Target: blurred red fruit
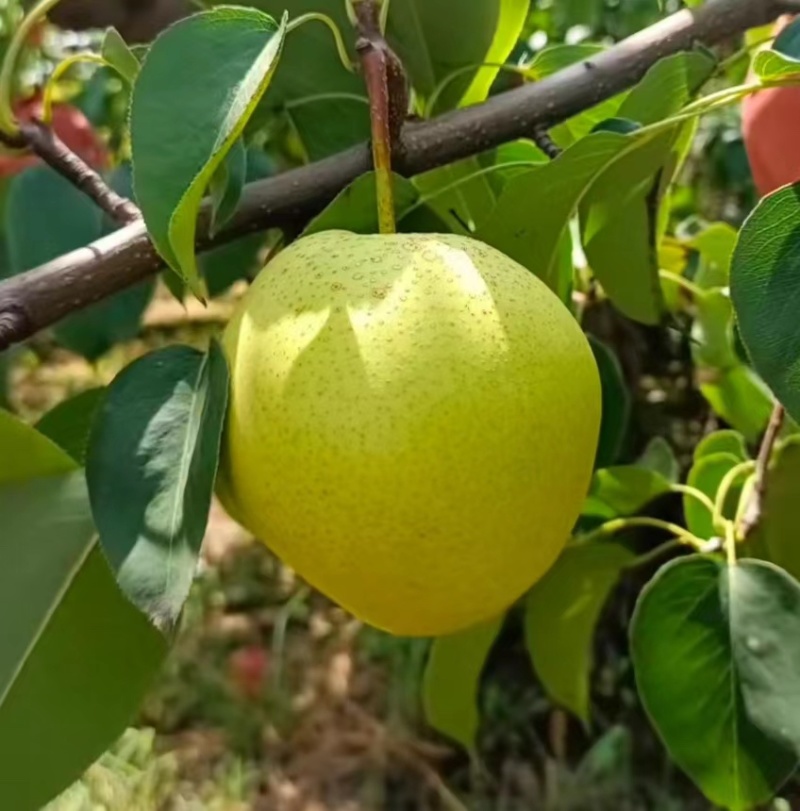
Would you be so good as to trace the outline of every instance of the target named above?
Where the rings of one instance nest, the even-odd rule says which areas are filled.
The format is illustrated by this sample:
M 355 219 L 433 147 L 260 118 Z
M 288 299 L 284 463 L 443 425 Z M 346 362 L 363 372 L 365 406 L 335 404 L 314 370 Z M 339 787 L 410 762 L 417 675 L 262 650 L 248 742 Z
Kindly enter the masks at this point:
M 237 692 L 243 697 L 249 700 L 256 700 L 261 697 L 269 670 L 269 660 L 267 652 L 261 647 L 253 645 L 238 649 L 232 653 L 228 662 L 230 680 Z
M 782 186 L 800 181 L 800 145 L 796 135 L 800 128 L 800 87 L 768 89 L 746 97 L 742 104 L 743 136 L 756 187 L 762 197 Z M 774 31 L 776 35 L 792 21 L 793 17 L 784 17 L 777 23 Z
M 53 109 L 53 128 L 60 139 L 85 162 L 97 170 L 105 169 L 109 164 L 109 154 L 106 146 L 82 111 L 70 104 L 54 104 Z M 33 155 L 24 153 L 0 154 L 0 177 L 10 177 L 40 162 L 39 158 Z M 38 95 L 17 103 L 13 109 L 19 121 L 28 122 L 42 115 L 42 97 Z

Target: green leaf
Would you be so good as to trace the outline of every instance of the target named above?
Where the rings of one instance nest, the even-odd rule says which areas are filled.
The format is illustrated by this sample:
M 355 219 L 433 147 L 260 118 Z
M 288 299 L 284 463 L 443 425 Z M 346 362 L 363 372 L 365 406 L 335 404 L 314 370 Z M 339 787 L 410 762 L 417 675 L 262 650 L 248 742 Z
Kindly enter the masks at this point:
M 561 45 L 549 46 L 537 53 L 525 71 L 526 77 L 533 81 L 539 81 L 579 61 L 591 62 L 591 58 L 606 49 L 602 45 L 587 43 Z M 552 128 L 550 135 L 559 146 L 565 149 L 587 135 L 601 122 L 614 117 L 627 93 L 622 93 L 605 100 Z
M 722 452 L 704 455 L 693 464 L 687 479 L 687 484 L 705 494 L 714 502 L 721 482 L 729 471 L 741 463 L 742 459 L 731 453 Z M 699 501 L 692 497 L 684 494 L 683 501 L 686 524 L 689 530 L 701 539 L 709 539 L 717 534 L 714 528 L 712 515 Z M 723 511 L 724 517 L 731 519 L 735 518 L 745 476 L 737 484 L 730 489 Z
M 607 346 L 591 336 L 590 343 L 600 375 L 602 390 L 602 420 L 595 462 L 595 468 L 607 467 L 617 461 L 627 431 L 631 408 L 630 395 L 616 354 Z
M 413 182 L 423 199 L 429 200 L 429 205 L 448 225 L 453 232 L 469 234 L 486 221 L 493 211 L 497 197 L 487 174 L 475 174 L 481 170 L 481 164 L 477 156 L 424 173 L 414 178 Z
M 612 132 L 594 132 L 571 146 L 556 160 L 513 177 L 506 184 L 492 215 L 476 233 L 476 237 L 499 249 L 523 265 L 557 291 L 560 280 L 556 261 L 561 237 L 579 204 L 583 215 L 583 231 L 593 268 L 615 302 L 625 313 L 643 320 L 656 321 L 661 313 L 662 297 L 653 242 L 656 227 L 645 204 L 656 175 L 664 165 L 671 162 L 682 131 L 679 124 L 665 132 L 624 135 Z M 687 82 L 685 63 L 666 60 L 672 67 L 676 83 Z M 620 214 L 624 211 L 634 218 L 634 224 Z M 620 189 L 626 190 L 621 200 Z
M 647 324 L 658 324 L 665 310 L 656 249 L 659 234 L 658 213 L 660 202 L 685 146 L 681 141 L 686 129 L 676 126 L 644 141 L 640 147 L 620 156 L 599 175 L 580 203 L 581 227 L 584 251 L 593 272 L 616 307 L 627 316 Z M 713 70 L 714 62 L 701 53 L 683 53 L 666 58 L 656 63 L 622 103 L 617 116 L 644 124 L 660 121 L 679 111 Z
M 713 367 L 724 370 L 740 365 L 740 360 L 735 350 L 733 327 L 733 307 L 728 292 L 721 288 L 711 288 L 695 298 L 696 316 L 691 330 L 693 360 L 697 365 Z
M 102 213 L 87 196 L 49 167 L 37 166 L 25 171 L 11 182 L 5 213 L 5 221 L 11 271 L 14 275 L 38 266 L 97 240 L 107 229 L 104 225 Z M 153 283 L 148 281 L 133 286 L 62 320 L 55 327 L 55 337 L 61 345 L 91 360 L 96 360 L 118 342 L 131 339 L 138 333 L 142 315 L 152 295 Z M 111 185 L 118 188 L 125 183 L 125 169 L 113 174 L 109 179 Z M 37 217 L 31 217 L 30 211 L 37 211 Z
M 112 382 L 92 430 L 86 470 L 93 512 L 104 549 L 125 595 L 160 627 L 172 627 L 190 590 L 207 521 L 217 467 L 229 385 L 227 366 L 220 346 L 214 341 L 207 355 L 187 347 L 174 346 L 151 353 L 130 365 Z
M 649 469 L 631 465 L 626 465 L 597 470 L 591 484 L 589 495 L 583 509 L 583 514 L 606 518 L 610 518 L 638 513 L 648 504 L 660 496 L 670 492 L 670 482 L 660 474 Z
M 717 415 L 743 434 L 748 442 L 755 442 L 766 428 L 773 406 L 772 398 L 763 383 L 748 366 L 741 364 L 721 372 L 711 369 L 700 370 L 700 391 Z
M 508 180 L 492 215 L 474 236 L 491 245 L 517 261 L 544 281 L 555 291 L 559 285 L 557 258 L 560 240 L 578 204 L 593 180 L 614 157 L 630 146 L 630 141 L 624 136 L 611 133 L 596 133 L 579 141 L 563 153 L 558 159 L 522 173 Z
M 208 231 L 213 238 L 230 220 L 237 208 L 247 177 L 247 151 L 243 141 L 240 137 L 231 147 L 223 162 L 219 166 L 211 181 L 210 188 L 212 205 L 211 222 Z
M 588 60 L 607 49 L 603 45 L 591 43 L 581 43 L 577 44 L 562 44 L 550 45 L 538 52 L 526 67 L 526 76 L 534 81 L 540 81 L 557 72 L 577 62 Z
M 657 436 L 650 440 L 644 451 L 636 463 L 639 466 L 653 471 L 661 475 L 669 482 L 677 483 L 680 473 L 680 466 L 671 445 L 662 437 Z
M 781 189 L 763 200 L 747 220 L 742 228 L 731 266 L 731 294 L 742 339 L 759 374 L 796 421 L 800 417 L 800 332 L 797 328 L 797 314 L 800 310 L 800 204 L 798 200 L 799 185 Z
M 755 530 L 756 540 L 762 542 L 766 559 L 786 570 L 794 577 L 800 576 L 800 546 L 797 541 L 800 530 L 800 515 L 797 508 L 800 501 L 800 437 L 791 437 L 777 448 L 773 455 L 768 471 L 764 496 L 762 500 L 760 521 Z
M 502 627 L 503 617 L 452 635 L 436 638 L 433 643 L 423 679 L 422 698 L 426 719 L 433 728 L 456 741 L 470 751 L 474 753 L 480 721 L 478 701 L 481 674 L 490 651 Z
M 747 560 L 730 567 L 714 559 L 696 556 L 672 561 L 663 567 L 642 593 L 632 621 L 632 652 L 639 692 L 647 712 L 675 761 L 684 769 L 713 803 L 737 811 L 745 811 L 767 801 L 795 768 L 797 760 L 788 744 L 797 750 L 797 693 L 800 688 L 800 650 L 796 641 L 800 599 L 800 587 L 779 569 L 763 562 Z
M 622 570 L 635 559 L 634 553 L 617 544 L 603 542 L 571 545 L 567 547 L 553 567 L 532 589 L 527 597 L 525 619 L 525 632 L 527 647 L 532 659 L 534 668 L 550 698 L 572 712 L 586 724 L 589 720 L 589 681 L 593 664 L 593 644 L 595 628 L 608 596 L 617 583 Z
M 800 72 L 800 25 L 795 21 L 782 30 L 773 43 L 771 49 L 763 50 L 757 53 L 753 61 L 753 72 L 761 79 L 769 80 L 792 75 Z
M 641 82 L 632 89 L 620 107 L 617 116 L 637 122 L 642 125 L 648 125 L 666 119 L 680 111 L 697 91 L 711 76 L 716 66 L 715 60 L 707 53 L 694 51 L 675 54 L 659 60 L 645 75 Z
M 729 285 L 731 263 L 738 233 L 732 226 L 726 223 L 712 223 L 683 243 L 688 247 L 698 252 L 702 260 L 701 264 L 693 280 L 701 288 L 725 287 Z
M 3 463 L 0 467 L 0 487 L 12 483 L 25 481 L 31 478 L 43 476 L 54 476 L 70 472 L 76 468 L 76 462 L 52 441 L 29 426 L 5 410 L 0 409 L 0 445 L 3 455 Z
M 60 403 L 42 417 L 36 425 L 37 430 L 66 452 L 81 466 L 85 465 L 89 439 L 94 418 L 103 401 L 106 391 L 105 387 L 90 389 Z
M 261 101 L 252 123 L 263 126 L 271 117 L 284 116 L 289 120 L 309 161 L 316 161 L 368 139 L 370 135 L 369 109 L 363 78 L 356 73 L 348 72 L 341 63 L 330 31 L 322 23 L 315 21 L 294 29 L 287 38 L 281 60 L 281 68 L 276 72 L 268 92 Z M 311 12 L 326 13 L 343 33 L 352 28 L 345 11 L 345 3 L 330 3 L 325 0 L 293 0 L 289 8 L 294 19 Z M 251 4 L 278 18 L 287 8 L 286 0 L 252 0 Z M 350 55 L 351 60 L 357 59 L 354 50 Z
M 453 7 L 450 0 L 394 0 L 390 8 L 387 37 L 405 66 L 416 94 L 422 104 L 428 103 L 435 92 L 437 96 L 433 114 L 454 108 L 462 104 L 472 104 L 485 99 L 498 72 L 498 67 L 481 66 L 489 62 L 495 65 L 504 63 L 516 45 L 529 12 L 530 0 L 461 0 L 458 6 L 458 36 L 453 35 Z
M 280 55 L 286 31 L 286 16 L 279 27 L 271 17 L 254 9 L 223 7 L 193 15 L 175 24 L 160 35 L 149 49 L 135 86 L 131 104 L 131 136 L 136 196 L 152 239 L 160 254 L 198 297 L 203 295 L 195 254 L 196 220 L 201 200 L 215 172 L 245 128 L 253 110 L 268 87 Z
M 646 324 L 658 324 L 665 309 L 660 279 L 655 240 L 655 209 L 651 197 L 657 173 L 667 160 L 674 144 L 675 133 L 668 131 L 616 161 L 597 179 L 581 202 L 581 229 L 584 251 L 594 274 L 615 306 L 626 316 Z
M 3 523 L 0 546 L 4 562 L 0 576 L 0 610 L 4 618 L 3 646 L 0 650 L 0 755 L 7 778 L 0 782 L 0 804 L 4 808 L 35 811 L 76 780 L 126 728 L 166 654 L 166 641 L 122 596 L 98 546 L 82 471 L 0 486 L 0 513 Z M 28 428 L 32 452 L 42 441 Z
M 7 238 L 11 273 L 15 275 L 97 240 L 102 234 L 102 212 L 85 194 L 48 166 L 37 166 L 26 170 L 11 181 L 5 208 L 5 231 Z M 37 212 L 37 217 L 30 216 L 32 211 Z
M 705 456 L 719 453 L 726 453 L 734 455 L 738 461 L 745 461 L 750 458 L 743 435 L 737 431 L 727 429 L 710 433 L 699 442 L 695 449 L 693 457 L 695 463 Z
M 256 233 L 238 239 L 203 253 L 199 259 L 200 267 L 209 296 L 213 298 L 223 293 L 238 280 L 256 275 L 261 268 L 261 252 L 266 240 L 264 233 Z M 262 150 L 253 147 L 246 151 L 246 182 L 253 182 L 274 174 L 275 168 L 270 160 Z M 177 280 L 175 274 L 168 274 L 169 278 Z
M 333 93 L 325 95 L 316 93 L 298 99 L 288 100 L 280 111 L 288 120 L 299 142 L 307 162 L 318 161 L 369 139 L 370 135 L 369 102 L 365 95 L 354 93 Z M 301 29 L 296 29 L 291 33 L 293 38 Z M 358 89 L 364 94 L 363 83 Z M 320 121 L 324 121 L 325 125 L 320 127 Z M 272 96 L 271 92 L 267 96 L 267 101 Z
M 330 31 L 318 21 L 293 30 L 287 41 L 281 69 L 259 107 L 253 122 L 259 129 L 268 131 L 274 118 L 286 118 L 296 137 L 296 142 L 307 161 L 317 161 L 369 139 L 370 135 L 369 104 L 364 83 L 357 70 L 350 72 L 342 65 Z M 345 32 L 351 28 L 343 4 L 330 5 L 321 0 L 294 0 L 292 7 L 293 16 L 313 11 L 327 15 Z M 258 5 L 265 6 L 276 16 L 283 13 L 286 4 L 277 0 L 260 0 Z M 358 63 L 355 51 L 350 49 L 349 58 L 354 64 Z M 345 35 L 348 46 L 355 43 L 355 37 L 349 38 Z M 319 126 L 320 121 L 326 121 L 324 128 Z
M 200 266 L 209 296 L 213 298 L 219 296 L 225 292 L 237 281 L 255 276 L 261 269 L 263 262 L 260 261 L 261 252 L 265 242 L 264 234 L 254 234 L 220 246 L 203 254 L 200 258 Z
M 378 229 L 377 203 L 375 173 L 368 172 L 358 178 L 341 192 L 320 214 L 311 221 L 303 232 L 303 236 L 330 230 L 345 230 L 355 233 L 368 234 L 377 233 Z M 393 183 L 396 219 L 400 221 L 420 200 L 419 193 L 411 181 L 394 174 Z
M 141 65 L 139 60 L 115 28 L 108 28 L 105 34 L 101 49 L 101 55 L 108 65 L 115 69 L 129 85 L 133 85 L 137 78 Z

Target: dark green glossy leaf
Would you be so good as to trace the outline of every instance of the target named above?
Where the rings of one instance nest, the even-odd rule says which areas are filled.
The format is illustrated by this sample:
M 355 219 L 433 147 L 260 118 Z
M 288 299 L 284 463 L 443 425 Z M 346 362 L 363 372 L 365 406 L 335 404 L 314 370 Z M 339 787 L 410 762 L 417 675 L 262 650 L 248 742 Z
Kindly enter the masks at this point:
M 611 466 L 617 461 L 628 426 L 631 408 L 630 395 L 617 358 L 613 351 L 595 338 L 590 338 L 590 344 L 593 351 L 600 375 L 602 390 L 602 419 L 595 464 L 596 469 Z
M 85 391 L 60 403 L 42 417 L 36 425 L 36 429 L 66 452 L 81 466 L 85 464 L 89 440 L 94 418 L 103 401 L 106 391 L 105 386 Z
M 621 571 L 635 559 L 634 554 L 618 544 L 602 542 L 578 544 L 567 547 L 553 567 L 531 590 L 526 601 L 525 627 L 526 643 L 536 672 L 551 699 L 569 710 L 587 724 L 589 720 L 589 680 L 593 663 L 593 645 L 595 628 L 606 600 L 619 579 Z
M 763 200 L 743 226 L 733 259 L 731 271 L 731 293 L 742 339 L 759 374 L 795 419 L 800 418 L 800 332 L 797 328 L 797 315 L 800 307 L 800 185 L 783 188 Z
M 800 689 L 800 647 L 797 642 L 800 619 L 800 587 L 782 571 L 764 562 L 745 560 L 732 567 L 711 558 L 692 556 L 665 565 L 641 595 L 632 623 L 632 650 L 637 682 L 644 706 L 675 761 L 687 772 L 713 803 L 737 811 L 745 811 L 767 801 L 795 768 L 798 719 L 797 693 Z
M 104 549 L 125 595 L 160 627 L 169 627 L 176 621 L 191 587 L 206 526 L 216 472 L 229 383 L 226 361 L 218 344 L 213 341 L 207 355 L 186 347 L 174 346 L 152 353 L 130 365 L 112 382 L 92 430 L 86 472 L 94 515 Z
M 432 727 L 456 741 L 470 751 L 474 751 L 480 720 L 478 701 L 481 674 L 490 651 L 504 622 L 502 617 L 450 636 L 440 637 L 434 640 L 424 675 L 422 697 L 426 718 Z
M 196 217 L 204 194 L 216 170 L 241 135 L 257 103 L 267 89 L 281 52 L 286 30 L 286 17 L 280 26 L 269 16 L 257 10 L 238 7 L 222 7 L 196 14 L 168 28 L 150 47 L 134 88 L 131 105 L 131 137 L 136 195 L 151 238 L 162 256 L 193 292 L 202 297 L 203 292 L 195 256 Z

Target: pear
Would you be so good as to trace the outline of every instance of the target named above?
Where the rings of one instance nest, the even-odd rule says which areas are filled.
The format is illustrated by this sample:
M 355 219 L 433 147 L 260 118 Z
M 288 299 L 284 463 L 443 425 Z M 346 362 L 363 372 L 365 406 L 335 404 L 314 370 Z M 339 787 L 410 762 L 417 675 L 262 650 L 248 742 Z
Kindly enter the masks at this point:
M 307 581 L 368 624 L 401 636 L 447 635 L 498 615 L 550 569 L 570 535 L 590 482 L 600 424 L 601 392 L 597 369 L 587 340 L 567 308 L 538 278 L 494 248 L 465 236 L 428 234 L 364 235 L 330 230 L 300 239 L 282 252 L 258 275 L 227 328 L 223 341 L 231 369 L 232 391 L 219 480 L 219 494 L 231 513 Z

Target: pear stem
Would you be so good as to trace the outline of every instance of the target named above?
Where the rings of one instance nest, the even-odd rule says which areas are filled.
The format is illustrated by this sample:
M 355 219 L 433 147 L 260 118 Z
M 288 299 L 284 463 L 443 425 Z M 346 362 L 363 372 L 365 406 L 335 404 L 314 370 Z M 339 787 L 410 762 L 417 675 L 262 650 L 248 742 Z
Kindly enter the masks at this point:
M 372 153 L 375 172 L 379 229 L 382 234 L 396 233 L 396 226 L 392 168 L 393 153 L 399 140 L 400 132 L 407 112 L 408 100 L 405 75 L 399 59 L 386 42 L 381 28 L 381 7 L 373 0 L 355 0 L 353 8 L 357 23 L 358 38 L 356 47 L 361 63 L 370 102 Z

